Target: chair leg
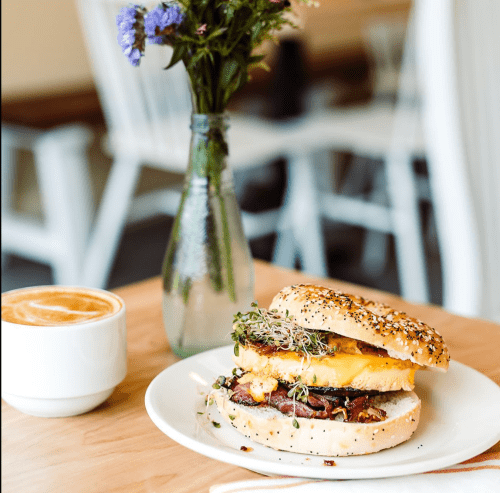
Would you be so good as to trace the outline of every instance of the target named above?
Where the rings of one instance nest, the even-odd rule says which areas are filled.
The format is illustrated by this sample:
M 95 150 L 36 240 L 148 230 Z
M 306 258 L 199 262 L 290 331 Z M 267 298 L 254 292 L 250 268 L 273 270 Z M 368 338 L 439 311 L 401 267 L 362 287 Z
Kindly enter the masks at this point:
M 387 265 L 387 256 L 389 239 L 387 234 L 385 233 L 372 230 L 367 230 L 366 235 L 364 240 L 362 257 L 361 259 L 362 271 L 373 277 L 378 277 L 382 275 Z
M 380 276 L 383 272 L 387 264 L 388 242 L 389 238 L 387 234 L 383 232 L 368 229 L 364 240 L 362 256 L 361 260 L 362 270 L 372 276 Z M 375 171 L 373 181 L 373 190 L 370 195 L 370 202 L 381 203 L 386 202 L 385 183 L 385 174 L 383 168 L 380 168 Z
M 278 239 L 274 258 L 281 266 L 283 258 L 290 262 L 292 257 L 289 253 L 294 252 L 293 263 L 297 254 L 303 271 L 318 276 L 327 277 L 326 259 L 318 200 L 318 193 L 311 154 L 295 154 L 288 157 L 288 184 L 284 207 L 286 218 L 286 226 L 292 230 L 293 238 L 287 233 L 282 237 Z
M 392 207 L 392 218 L 396 244 L 396 258 L 400 282 L 401 295 L 412 302 L 425 303 L 429 302 L 429 288 L 428 284 L 423 240 L 416 188 L 411 157 L 408 153 L 391 153 L 387 160 L 386 170 L 389 196 Z
M 295 269 L 295 263 L 297 256 L 297 251 L 294 239 L 293 233 L 288 227 L 278 228 L 276 243 L 274 247 L 272 262 L 277 265 L 291 269 Z
M 106 287 L 113 263 L 126 222 L 128 212 L 141 171 L 140 161 L 134 156 L 118 156 L 112 166 L 98 210 L 85 261 L 82 279 L 84 285 L 101 288 Z
M 89 234 L 92 208 L 92 196 L 86 149 L 92 137 L 91 131 L 79 125 L 71 125 L 62 127 L 40 135 L 33 147 L 35 163 L 45 215 L 45 223 L 51 239 L 46 255 L 53 269 L 54 284 L 75 285 L 80 283 L 83 259 Z

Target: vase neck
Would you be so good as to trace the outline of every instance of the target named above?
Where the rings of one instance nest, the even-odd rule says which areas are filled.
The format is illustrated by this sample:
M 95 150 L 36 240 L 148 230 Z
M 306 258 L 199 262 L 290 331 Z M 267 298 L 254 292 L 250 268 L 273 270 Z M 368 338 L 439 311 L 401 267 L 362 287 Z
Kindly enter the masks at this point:
M 225 114 L 192 114 L 191 127 L 192 132 L 188 167 L 187 172 L 187 179 L 192 181 L 193 179 L 206 180 L 208 185 L 212 189 L 218 190 L 222 184 L 232 183 L 232 174 L 227 162 L 228 148 L 226 133 L 229 126 L 229 117 Z
M 229 127 L 229 116 L 225 113 L 213 113 L 205 114 L 193 113 L 191 116 L 191 129 L 194 134 L 207 135 L 211 131 L 217 130 L 221 132 L 225 135 L 227 130 Z

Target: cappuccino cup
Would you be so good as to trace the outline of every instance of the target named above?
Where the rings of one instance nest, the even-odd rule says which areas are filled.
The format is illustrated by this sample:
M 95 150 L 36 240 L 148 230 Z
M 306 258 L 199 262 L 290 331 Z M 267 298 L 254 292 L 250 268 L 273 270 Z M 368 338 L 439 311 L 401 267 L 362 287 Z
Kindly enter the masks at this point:
M 14 290 L 2 294 L 1 321 L 1 395 L 6 402 L 20 411 L 31 415 L 43 417 L 62 417 L 78 415 L 90 411 L 105 401 L 127 374 L 127 354 L 125 304 L 121 298 L 108 291 L 90 288 L 61 286 L 41 286 Z

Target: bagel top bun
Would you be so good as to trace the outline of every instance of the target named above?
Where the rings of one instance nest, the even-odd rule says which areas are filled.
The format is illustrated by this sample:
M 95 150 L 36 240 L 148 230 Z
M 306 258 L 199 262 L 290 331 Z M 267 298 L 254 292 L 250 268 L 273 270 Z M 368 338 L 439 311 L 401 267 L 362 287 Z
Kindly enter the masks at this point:
M 360 297 L 339 292 L 323 286 L 308 284 L 296 284 L 282 289 L 274 298 L 269 308 L 283 315 L 288 313 L 296 324 L 305 328 L 332 332 L 349 338 L 356 339 L 386 350 L 390 357 L 402 360 L 409 360 L 419 365 L 444 370 L 448 369 L 450 357 L 448 349 L 441 335 L 425 323 L 393 309 L 381 303 L 370 301 Z

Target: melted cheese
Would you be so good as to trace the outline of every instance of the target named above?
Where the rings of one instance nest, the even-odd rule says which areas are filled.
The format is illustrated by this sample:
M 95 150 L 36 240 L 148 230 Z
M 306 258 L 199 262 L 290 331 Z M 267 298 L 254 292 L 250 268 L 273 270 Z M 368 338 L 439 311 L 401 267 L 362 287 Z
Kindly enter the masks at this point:
M 234 358 L 236 364 L 243 369 L 259 375 L 292 383 L 296 381 L 299 374 L 304 384 L 310 386 L 333 387 L 345 387 L 349 386 L 363 390 L 411 390 L 414 385 L 414 371 L 420 367 L 410 362 L 377 355 L 338 353 L 332 356 L 316 357 L 307 358 L 299 354 L 292 352 L 282 351 L 268 355 L 262 354 L 253 349 L 240 346 L 239 356 Z
M 336 336 L 333 334 L 329 334 L 328 339 L 328 346 L 331 348 L 336 347 L 339 352 L 350 354 L 362 354 L 360 349 L 358 347 L 358 341 L 351 338 L 344 337 L 340 336 Z
M 278 381 L 274 378 L 255 374 L 250 372 L 242 376 L 238 381 L 241 385 L 242 384 L 250 382 L 249 392 L 255 401 L 260 402 L 265 401 L 265 393 L 269 393 L 277 389 L 278 385 Z

